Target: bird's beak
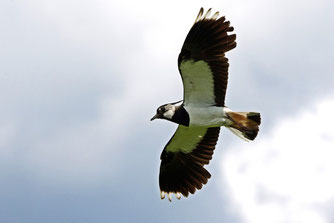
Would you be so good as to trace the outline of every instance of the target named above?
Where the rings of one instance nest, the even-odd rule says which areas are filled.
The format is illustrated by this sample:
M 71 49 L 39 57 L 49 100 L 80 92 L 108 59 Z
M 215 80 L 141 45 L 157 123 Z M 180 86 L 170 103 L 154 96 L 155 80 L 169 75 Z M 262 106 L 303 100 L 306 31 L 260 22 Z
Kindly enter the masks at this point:
M 153 120 L 160 117 L 159 114 L 157 114 L 153 116 L 150 120 L 150 121 L 154 121 Z

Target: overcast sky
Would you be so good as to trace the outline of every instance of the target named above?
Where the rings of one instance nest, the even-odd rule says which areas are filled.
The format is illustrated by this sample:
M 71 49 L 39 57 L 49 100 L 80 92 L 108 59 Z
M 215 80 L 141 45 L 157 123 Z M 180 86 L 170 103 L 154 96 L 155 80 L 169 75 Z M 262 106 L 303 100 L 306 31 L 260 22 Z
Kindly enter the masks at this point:
M 334 38 L 334 2 L 330 0 L 309 0 L 197 1 L 128 1 L 0 0 L 0 216 L 0 222 L 72 222 L 186 222 L 271 223 L 329 223 L 334 221 L 333 164 L 334 133 L 333 129 L 334 89 L 333 60 Z M 258 138 L 254 142 L 246 143 L 224 129 L 221 134 L 213 159 L 207 168 L 213 176 L 206 185 L 194 195 L 170 203 L 159 196 L 158 177 L 161 152 L 176 128 L 175 124 L 162 121 L 149 122 L 159 105 L 182 99 L 182 84 L 177 68 L 177 57 L 184 40 L 196 17 L 200 7 L 212 7 L 226 17 L 236 29 L 238 47 L 227 54 L 230 60 L 230 72 L 226 103 L 232 110 L 261 112 L 263 121 Z

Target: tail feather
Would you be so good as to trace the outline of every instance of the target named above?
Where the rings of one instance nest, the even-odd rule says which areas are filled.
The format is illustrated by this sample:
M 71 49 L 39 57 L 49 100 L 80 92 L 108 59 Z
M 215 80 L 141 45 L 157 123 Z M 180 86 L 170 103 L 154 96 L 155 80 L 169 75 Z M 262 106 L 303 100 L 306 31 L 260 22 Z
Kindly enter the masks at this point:
M 259 126 L 261 123 L 261 118 L 260 113 L 254 112 L 232 112 L 232 111 L 227 113 L 227 115 L 232 122 L 234 122 L 230 125 L 229 129 L 235 134 L 246 141 L 255 139 L 257 135 L 259 130 Z
M 231 127 L 227 127 L 231 132 L 243 140 L 247 142 L 251 141 L 250 140 L 244 136 L 243 132 L 240 131 L 236 129 Z
M 248 112 L 247 114 L 247 118 L 252 120 L 255 121 L 259 126 L 261 123 L 261 118 L 260 113 L 254 112 Z

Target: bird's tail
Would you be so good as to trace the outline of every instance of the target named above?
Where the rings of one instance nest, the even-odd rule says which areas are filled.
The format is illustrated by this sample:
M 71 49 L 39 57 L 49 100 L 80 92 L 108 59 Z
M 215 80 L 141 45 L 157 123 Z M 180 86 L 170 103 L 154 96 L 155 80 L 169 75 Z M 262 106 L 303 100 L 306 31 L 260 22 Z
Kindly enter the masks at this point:
M 261 123 L 261 118 L 260 113 L 256 112 L 234 112 L 230 111 L 226 113 L 228 117 L 232 122 L 232 124 L 227 128 L 229 129 L 235 134 L 241 138 L 247 141 L 255 139 L 257 135 L 259 130 L 259 126 Z

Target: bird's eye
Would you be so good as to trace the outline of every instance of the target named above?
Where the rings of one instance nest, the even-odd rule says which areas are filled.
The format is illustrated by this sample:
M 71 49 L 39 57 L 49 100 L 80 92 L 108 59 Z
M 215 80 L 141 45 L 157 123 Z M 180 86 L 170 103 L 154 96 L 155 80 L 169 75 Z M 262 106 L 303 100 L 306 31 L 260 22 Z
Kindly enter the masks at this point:
M 163 112 L 167 111 L 166 110 L 165 107 L 162 107 L 161 110 Z

